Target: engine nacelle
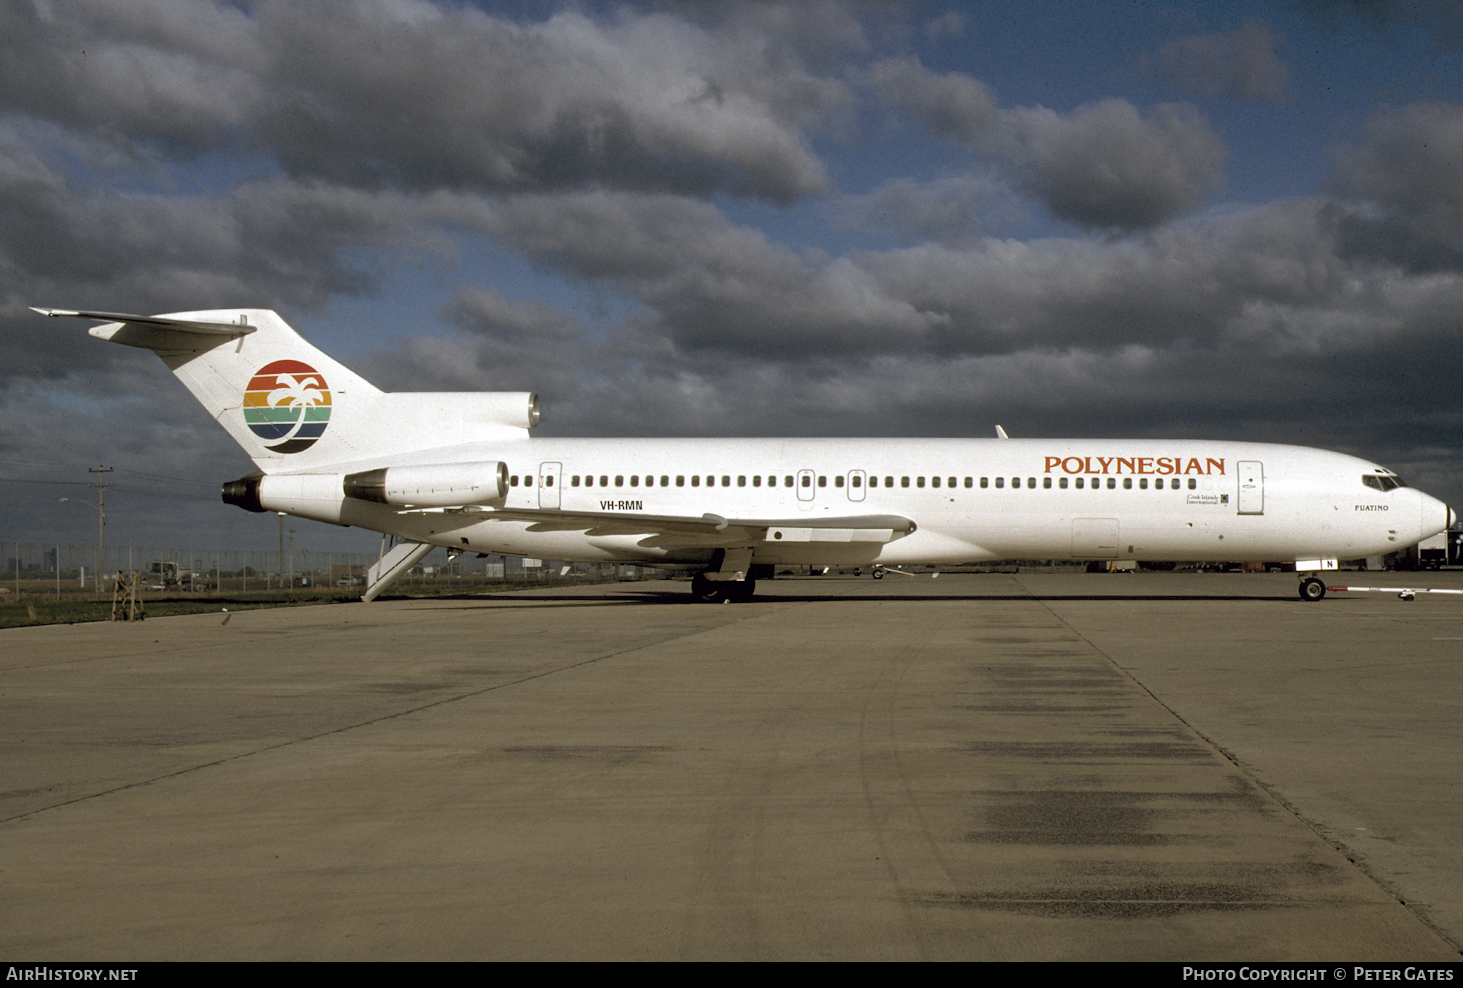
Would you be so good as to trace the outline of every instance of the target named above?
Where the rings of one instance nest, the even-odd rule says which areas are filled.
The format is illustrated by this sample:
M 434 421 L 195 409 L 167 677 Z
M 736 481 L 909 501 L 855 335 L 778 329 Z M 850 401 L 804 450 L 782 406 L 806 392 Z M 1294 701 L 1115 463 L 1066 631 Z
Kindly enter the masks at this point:
M 263 472 L 255 472 L 237 480 L 224 483 L 222 487 L 222 500 L 226 503 L 254 513 L 262 513 L 268 510 L 262 505 L 260 498 L 260 483 L 264 477 Z
M 396 466 L 345 475 L 342 485 L 344 496 L 393 506 L 432 507 L 447 507 L 470 504 L 483 504 L 505 499 L 508 489 L 508 468 L 502 461 L 481 461 L 467 463 Z
M 223 485 L 222 497 L 225 502 L 252 512 L 279 512 L 336 524 L 353 524 L 342 514 L 347 501 L 342 492 L 342 474 L 269 475 L 254 473 Z

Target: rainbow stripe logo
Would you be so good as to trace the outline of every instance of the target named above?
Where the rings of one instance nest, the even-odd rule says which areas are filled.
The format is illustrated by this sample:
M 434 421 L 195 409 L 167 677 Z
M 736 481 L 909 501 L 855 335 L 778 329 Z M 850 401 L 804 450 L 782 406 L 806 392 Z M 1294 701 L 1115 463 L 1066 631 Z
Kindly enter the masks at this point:
M 324 432 L 329 422 L 331 410 L 331 395 L 322 375 L 309 365 L 297 360 L 278 360 L 263 366 L 249 382 L 244 399 L 243 411 L 246 424 L 255 435 L 267 442 L 282 441 L 266 447 L 271 451 L 286 454 L 300 452 L 314 445 Z

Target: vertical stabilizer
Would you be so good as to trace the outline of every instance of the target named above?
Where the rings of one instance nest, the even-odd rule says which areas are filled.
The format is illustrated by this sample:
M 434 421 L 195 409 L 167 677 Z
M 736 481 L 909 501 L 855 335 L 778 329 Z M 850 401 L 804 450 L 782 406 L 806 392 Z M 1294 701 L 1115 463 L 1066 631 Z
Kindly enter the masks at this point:
M 402 453 L 492 439 L 522 438 L 537 420 L 537 398 L 529 393 L 480 393 L 386 394 L 306 341 L 273 311 L 260 309 L 206 310 L 149 316 L 37 308 L 42 314 L 105 320 L 88 331 L 100 339 L 153 350 L 266 474 L 309 472 L 325 465 L 356 463 Z

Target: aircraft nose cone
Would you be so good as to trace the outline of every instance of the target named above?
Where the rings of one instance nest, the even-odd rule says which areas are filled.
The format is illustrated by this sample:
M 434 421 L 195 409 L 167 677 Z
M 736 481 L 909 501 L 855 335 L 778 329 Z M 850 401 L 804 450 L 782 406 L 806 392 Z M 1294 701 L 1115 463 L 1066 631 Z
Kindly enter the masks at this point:
M 1456 519 L 1456 515 L 1450 507 L 1441 501 L 1428 495 L 1422 495 L 1421 500 L 1421 538 L 1425 539 L 1448 530 Z

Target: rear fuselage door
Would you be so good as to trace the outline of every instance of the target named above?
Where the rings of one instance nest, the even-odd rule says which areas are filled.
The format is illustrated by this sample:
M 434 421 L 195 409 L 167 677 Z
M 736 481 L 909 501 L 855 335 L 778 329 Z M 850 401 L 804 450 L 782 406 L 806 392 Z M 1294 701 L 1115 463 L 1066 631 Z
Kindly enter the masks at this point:
M 866 476 L 864 471 L 860 470 L 850 471 L 846 479 L 848 498 L 852 501 L 863 501 L 865 497 Z

